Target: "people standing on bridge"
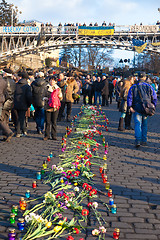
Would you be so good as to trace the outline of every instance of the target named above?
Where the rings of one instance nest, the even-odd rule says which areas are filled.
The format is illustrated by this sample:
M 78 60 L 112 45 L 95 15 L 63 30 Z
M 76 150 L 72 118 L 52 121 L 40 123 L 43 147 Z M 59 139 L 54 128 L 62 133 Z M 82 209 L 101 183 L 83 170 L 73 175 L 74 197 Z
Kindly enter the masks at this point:
M 144 114 L 143 110 L 141 96 L 144 101 L 147 101 L 153 103 L 156 107 L 157 100 L 157 96 L 152 86 L 146 83 L 146 76 L 145 72 L 139 72 L 138 76 L 138 80 L 137 83 L 132 86 L 129 90 L 127 100 L 128 107 L 129 107 L 134 116 L 135 130 L 135 144 L 136 148 L 140 147 L 140 145 L 147 145 L 147 120 L 148 116 L 145 114 Z
M 109 89 L 109 85 L 108 80 L 105 75 L 104 77 L 103 75 L 102 80 L 102 106 L 108 106 L 108 101 Z
M 16 84 L 16 88 L 14 98 L 14 109 L 16 110 L 18 118 L 16 124 L 16 137 L 27 136 L 27 128 L 25 122 L 25 116 L 27 109 L 31 106 L 32 100 L 32 95 L 31 88 L 28 84 L 27 80 L 29 79 L 27 72 L 18 72 L 19 80 Z
M 73 92 L 75 94 L 77 93 L 79 89 L 76 81 L 73 76 L 73 74 L 74 73 L 71 72 L 67 73 L 67 78 L 59 82 L 59 87 L 63 89 L 63 101 L 62 99 L 61 105 L 59 117 L 61 119 L 64 111 L 65 109 L 66 104 L 67 106 L 67 122 L 70 122 L 71 112 L 72 108 L 72 104 L 74 101 L 72 96 Z
M 131 115 L 130 111 L 127 106 L 127 100 L 128 92 L 130 88 L 133 84 L 134 83 L 134 79 L 133 76 L 131 76 L 123 82 L 123 85 L 120 92 L 120 98 L 121 100 L 119 110 L 121 113 L 121 117 L 120 115 L 118 130 L 121 131 L 126 131 L 124 130 L 126 129 L 130 130 L 131 128 Z M 124 120 L 125 118 L 125 128 L 123 127 Z
M 5 102 L 7 99 L 7 83 L 5 79 L 4 80 L 1 73 L 0 78 L 0 130 L 2 130 L 2 132 L 5 137 L 5 139 L 3 139 L 7 142 L 10 142 L 11 139 L 14 134 L 9 127 L 6 121 L 5 122 L 3 115 L 2 117 L 2 112 L 3 106 Z
M 61 90 L 57 84 L 57 81 L 55 76 L 53 75 L 54 76 L 50 76 L 49 84 L 47 84 L 45 93 L 45 97 L 43 98 L 45 101 L 45 123 L 46 121 L 45 128 L 45 134 L 44 139 L 45 141 L 50 139 L 50 135 L 51 133 L 52 140 L 57 140 L 57 121 L 59 110 L 61 104 L 60 102 L 62 99 L 62 94 Z
M 32 101 L 35 111 L 34 117 L 35 117 L 36 126 L 37 132 L 38 134 L 42 134 L 44 129 L 45 116 L 44 103 L 45 103 L 44 100 L 45 95 L 46 81 L 44 79 L 44 74 L 43 72 L 39 72 L 38 74 L 37 72 L 37 77 L 35 81 L 33 81 L 31 85 L 32 93 Z
M 106 22 L 104 21 L 103 20 L 102 26 L 106 26 Z

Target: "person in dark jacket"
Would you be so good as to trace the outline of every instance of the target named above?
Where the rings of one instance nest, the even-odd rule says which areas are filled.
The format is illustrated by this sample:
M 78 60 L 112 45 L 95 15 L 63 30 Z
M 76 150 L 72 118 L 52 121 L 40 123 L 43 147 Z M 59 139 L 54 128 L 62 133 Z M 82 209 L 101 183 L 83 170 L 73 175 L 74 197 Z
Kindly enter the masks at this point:
M 111 79 L 109 79 L 109 96 L 110 104 L 112 104 L 112 100 L 113 96 L 114 87 L 113 83 Z
M 17 112 L 18 118 L 16 125 L 16 133 L 17 131 L 16 137 L 26 136 L 27 135 L 27 131 L 26 126 L 24 123 L 25 119 L 25 114 L 27 110 L 31 105 L 32 101 L 32 95 L 31 88 L 28 84 L 27 79 L 29 79 L 29 77 L 27 73 L 25 72 L 21 72 L 17 75 L 19 76 L 19 80 L 16 84 L 16 89 L 14 97 L 14 108 Z
M 7 93 L 7 85 L 6 81 L 1 77 L 3 76 L 0 76 L 0 128 L 3 132 L 3 133 L 5 136 L 5 140 L 6 142 L 10 142 L 11 139 L 14 134 L 13 133 L 4 119 L 4 117 L 2 115 L 3 104 L 4 104 L 6 99 Z
M 103 76 L 102 79 L 102 106 L 106 106 L 104 105 L 108 106 L 108 102 L 109 88 L 109 84 L 107 79 L 106 76 Z
M 103 85 L 102 86 L 101 78 L 99 77 L 97 77 L 97 79 L 94 83 L 94 93 L 95 91 L 94 100 L 94 104 L 97 105 L 97 98 L 99 98 L 99 104 L 100 106 L 102 102 L 101 97 L 102 97 L 101 93 Z
M 141 144 L 145 146 L 146 144 L 147 146 L 147 120 L 148 116 L 146 116 L 143 112 L 143 108 L 142 103 L 138 90 L 138 88 L 142 96 L 142 98 L 144 102 L 147 101 L 153 103 L 156 107 L 157 100 L 157 96 L 152 86 L 148 84 L 145 82 L 146 78 L 146 74 L 143 72 L 139 72 L 139 76 L 138 74 L 139 79 L 137 83 L 132 86 L 129 90 L 127 100 L 127 104 L 130 109 L 131 113 L 132 111 L 134 116 L 135 130 L 135 144 L 136 148 L 140 147 Z
M 37 77 L 36 80 L 32 82 L 31 86 L 32 92 L 32 103 L 34 107 L 35 111 L 35 115 L 36 126 L 38 134 L 42 134 L 43 133 L 45 117 L 44 102 L 45 93 L 46 81 L 44 79 L 44 74 L 43 72 L 39 72 L 37 75 L 38 79 Z

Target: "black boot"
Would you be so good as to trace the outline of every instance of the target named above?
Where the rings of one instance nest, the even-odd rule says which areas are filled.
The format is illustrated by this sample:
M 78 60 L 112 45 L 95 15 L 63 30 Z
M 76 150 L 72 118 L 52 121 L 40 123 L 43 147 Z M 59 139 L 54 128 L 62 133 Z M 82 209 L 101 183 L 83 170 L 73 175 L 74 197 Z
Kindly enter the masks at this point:
M 131 125 L 131 120 L 132 114 L 128 113 L 127 112 L 125 119 L 125 129 L 130 130 L 134 130 Z
M 125 129 L 123 127 L 123 123 L 124 119 L 122 118 L 119 119 L 119 123 L 118 130 L 121 131 L 125 131 Z
M 71 122 L 70 117 L 70 115 L 68 115 L 67 118 L 67 122 Z

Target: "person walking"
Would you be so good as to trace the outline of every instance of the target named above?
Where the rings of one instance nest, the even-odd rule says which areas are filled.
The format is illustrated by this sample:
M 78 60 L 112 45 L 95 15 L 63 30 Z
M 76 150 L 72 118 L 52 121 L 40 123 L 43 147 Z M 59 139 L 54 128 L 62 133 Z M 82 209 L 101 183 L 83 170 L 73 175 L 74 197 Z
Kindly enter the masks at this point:
M 44 99 L 45 95 L 46 81 L 44 79 L 44 74 L 43 72 L 39 72 L 37 75 L 37 76 L 36 80 L 32 82 L 31 86 L 32 92 L 32 101 L 35 111 L 34 118 L 35 116 L 36 127 L 38 135 L 43 133 L 45 117 L 44 102 L 45 104 Z
M 111 105 L 112 103 L 113 93 L 114 89 L 114 85 L 111 79 L 109 79 L 109 100 Z
M 50 76 L 49 84 L 47 84 L 46 88 L 45 97 L 43 98 L 45 101 L 45 124 L 45 134 L 44 139 L 45 141 L 49 139 L 50 139 L 50 135 L 51 133 L 52 140 L 57 140 L 57 121 L 59 110 L 61 104 L 60 102 L 62 99 L 62 94 L 61 90 L 57 84 L 56 77 L 54 76 Z
M 2 130 L 3 134 L 5 137 L 5 142 L 10 142 L 10 141 L 14 134 L 9 127 L 7 123 L 4 119 L 4 115 L 3 117 L 2 112 L 3 106 L 7 98 L 7 83 L 0 74 L 0 130 Z
M 72 95 L 77 93 L 79 89 L 77 83 L 74 78 L 72 73 L 70 71 L 67 75 L 67 78 L 59 82 L 59 87 L 63 89 L 63 99 L 61 103 L 61 106 L 59 116 L 59 120 L 61 120 L 66 104 L 67 106 L 67 122 L 70 122 L 71 111 L 72 109 L 72 104 L 74 101 Z
M 130 114 L 126 112 L 128 111 L 129 112 L 127 105 L 127 100 L 128 92 L 134 81 L 133 77 L 132 76 L 130 77 L 123 82 L 123 86 L 120 92 L 120 97 L 121 101 L 119 109 L 120 113 L 121 111 L 121 116 L 120 116 L 118 129 L 119 131 L 123 131 L 125 130 L 123 126 L 124 119 L 126 118 L 126 114 L 128 114 Z M 130 119 L 128 115 L 127 115 L 128 121 L 126 121 L 125 124 L 125 128 L 130 126 L 130 122 L 129 121 L 131 121 L 131 117 Z M 127 125 L 129 126 L 126 126 Z
M 32 95 L 31 88 L 28 84 L 27 80 L 29 79 L 27 72 L 18 72 L 19 80 L 16 84 L 16 88 L 14 98 L 14 109 L 16 110 L 18 118 L 16 124 L 16 137 L 27 136 L 27 128 L 25 122 L 25 116 L 27 109 L 31 106 L 32 100 Z
M 145 72 L 139 72 L 138 76 L 138 80 L 137 83 L 132 86 L 129 90 L 127 99 L 127 103 L 130 110 L 133 113 L 135 126 L 135 147 L 139 149 L 140 145 L 147 145 L 147 122 L 148 116 L 145 114 L 143 109 L 141 97 L 142 97 L 143 101 L 152 103 L 156 108 L 157 100 L 157 96 L 155 91 L 152 86 L 148 84 L 145 82 L 146 78 L 146 76 Z

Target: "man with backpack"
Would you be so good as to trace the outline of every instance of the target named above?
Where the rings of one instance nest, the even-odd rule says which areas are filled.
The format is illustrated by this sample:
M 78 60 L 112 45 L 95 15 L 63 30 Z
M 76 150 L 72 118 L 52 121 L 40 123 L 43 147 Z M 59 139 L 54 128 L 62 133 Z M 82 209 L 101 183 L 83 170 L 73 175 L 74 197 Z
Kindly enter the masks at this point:
M 144 111 L 143 105 L 143 101 L 144 103 L 148 102 L 154 104 L 155 108 L 156 106 L 157 100 L 157 96 L 152 86 L 145 82 L 146 78 L 146 76 L 145 72 L 139 72 L 138 76 L 138 80 L 136 84 L 132 85 L 132 86 L 129 90 L 127 100 L 127 104 L 131 112 L 133 113 L 135 126 L 135 147 L 139 149 L 140 145 L 146 146 L 147 144 L 147 120 L 148 116 L 147 115 Z

